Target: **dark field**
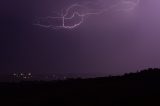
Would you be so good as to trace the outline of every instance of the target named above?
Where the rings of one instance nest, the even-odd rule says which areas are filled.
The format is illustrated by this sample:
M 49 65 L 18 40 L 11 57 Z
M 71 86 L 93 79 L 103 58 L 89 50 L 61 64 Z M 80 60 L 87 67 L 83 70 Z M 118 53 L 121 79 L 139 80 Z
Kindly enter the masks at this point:
M 9 83 L 1 83 L 0 86 L 0 106 L 36 106 L 40 105 L 47 106 L 147 106 L 159 106 L 160 104 L 160 69 L 147 69 L 149 70 L 144 70 L 140 72 L 134 73 L 126 74 L 122 76 L 118 76 L 98 78 L 88 79 L 69 79 L 65 81 L 54 81 L 50 82 L 36 81 L 31 82 Z

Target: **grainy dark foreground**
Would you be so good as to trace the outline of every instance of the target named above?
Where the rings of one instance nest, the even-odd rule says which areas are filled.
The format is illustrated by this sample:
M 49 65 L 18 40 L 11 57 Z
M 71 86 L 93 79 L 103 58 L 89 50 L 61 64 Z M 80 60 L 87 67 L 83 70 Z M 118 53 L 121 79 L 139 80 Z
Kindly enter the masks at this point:
M 108 77 L 88 79 L 69 79 L 65 81 L 42 82 L 31 82 L 11 83 L 1 83 L 0 86 L 0 101 L 1 99 L 0 105 L 3 106 L 36 106 L 40 105 L 47 106 L 147 106 L 159 106 L 160 104 L 160 69 L 147 69 L 149 70 L 144 70 L 140 72 L 134 73 L 126 74 L 122 76 Z

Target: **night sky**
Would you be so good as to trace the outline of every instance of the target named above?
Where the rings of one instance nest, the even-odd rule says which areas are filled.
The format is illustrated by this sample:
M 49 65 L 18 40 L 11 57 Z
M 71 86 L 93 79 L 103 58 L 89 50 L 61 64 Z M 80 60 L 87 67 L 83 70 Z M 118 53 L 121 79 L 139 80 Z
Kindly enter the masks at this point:
M 100 76 L 120 74 L 128 72 L 135 72 L 138 70 L 151 67 L 160 67 L 160 5 L 160 0 L 141 0 L 133 14 L 128 15 L 112 10 L 103 14 L 87 16 L 84 21 L 81 25 L 75 28 L 71 29 L 58 29 L 46 28 L 34 25 L 38 17 L 54 16 L 56 12 L 57 13 L 61 13 L 61 10 L 66 8 L 71 5 L 75 3 L 85 4 L 87 0 L 0 0 L 0 31 L 1 39 L 0 46 L 1 50 L 0 55 L 1 55 L 0 62 L 1 62 L 0 69 L 0 74 L 5 74 L 17 72 L 22 72 L 43 73 L 47 74 L 54 73 L 63 73 L 78 74 Z M 90 8 L 95 10 L 96 9 L 101 9 L 108 8 L 108 6 L 120 1 L 120 0 L 98 0 L 89 0 L 87 1 L 91 2 Z

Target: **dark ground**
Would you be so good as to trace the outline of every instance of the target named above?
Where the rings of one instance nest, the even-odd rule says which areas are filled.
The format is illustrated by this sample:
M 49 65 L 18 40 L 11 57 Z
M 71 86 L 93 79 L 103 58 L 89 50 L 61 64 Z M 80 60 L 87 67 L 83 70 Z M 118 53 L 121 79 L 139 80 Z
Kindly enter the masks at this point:
M 147 106 L 159 106 L 160 104 L 160 69 L 147 69 L 149 70 L 144 70 L 140 72 L 134 73 L 126 74 L 122 76 L 108 77 L 88 79 L 69 79 L 65 81 L 39 82 L 38 81 L 32 82 L 10 83 L 1 83 L 0 86 L 0 106 L 36 106 L 40 105 L 47 106 Z

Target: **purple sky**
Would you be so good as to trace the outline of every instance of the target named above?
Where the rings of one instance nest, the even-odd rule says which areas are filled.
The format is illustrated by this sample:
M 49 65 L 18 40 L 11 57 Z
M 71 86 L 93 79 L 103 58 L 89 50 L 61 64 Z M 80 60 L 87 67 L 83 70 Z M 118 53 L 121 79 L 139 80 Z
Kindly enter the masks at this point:
M 111 74 L 122 74 L 126 72 L 133 72 L 142 69 L 152 67 L 160 67 L 160 24 L 160 0 L 141 0 L 136 12 L 133 16 L 129 18 L 123 17 L 111 11 L 107 13 L 94 16 L 89 16 L 79 27 L 70 30 L 62 29 L 53 30 L 32 25 L 37 17 L 41 17 L 50 15 L 61 11 L 61 9 L 65 8 L 74 3 L 78 1 L 81 3 L 86 2 L 86 0 L 11 0 L 1 0 L 0 7 L 1 7 L 0 12 L 1 53 L 1 60 L 0 58 L 1 66 L 0 73 L 26 72 L 41 73 L 72 73 L 70 74 L 81 73 L 91 74 L 95 75 L 100 76 Z M 104 6 L 100 2 L 96 8 L 100 8 Z M 108 6 L 111 0 L 108 1 L 106 4 Z

